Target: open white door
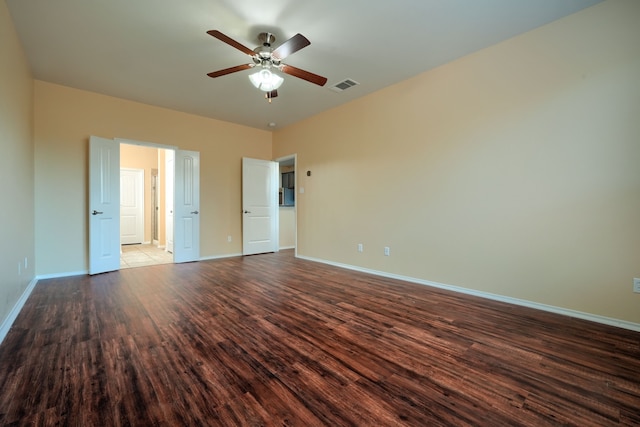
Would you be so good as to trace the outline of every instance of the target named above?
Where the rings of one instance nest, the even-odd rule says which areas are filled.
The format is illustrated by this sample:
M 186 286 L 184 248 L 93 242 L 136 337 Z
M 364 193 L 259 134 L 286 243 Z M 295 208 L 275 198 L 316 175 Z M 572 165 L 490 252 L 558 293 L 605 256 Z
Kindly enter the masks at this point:
M 199 153 L 192 151 L 176 150 L 175 154 L 174 201 L 174 262 L 179 263 L 199 260 L 200 256 L 199 248 L 200 244 L 199 234 L 200 230 L 199 211 L 200 207 L 199 190 L 199 172 L 200 166 Z
M 242 169 L 243 232 L 243 255 L 248 255 L 278 251 L 278 163 L 270 161 L 247 158 L 243 158 Z
M 166 172 L 165 183 L 165 206 L 166 218 L 165 222 L 166 242 L 166 251 L 172 253 L 174 252 L 174 191 L 175 161 L 175 154 L 174 150 L 165 150 L 165 168 Z
M 89 176 L 89 274 L 96 274 L 120 269 L 120 166 L 120 144 L 112 140 L 91 136 L 89 149 L 90 153 Z
M 144 240 L 144 169 L 120 168 L 120 244 L 141 244 Z

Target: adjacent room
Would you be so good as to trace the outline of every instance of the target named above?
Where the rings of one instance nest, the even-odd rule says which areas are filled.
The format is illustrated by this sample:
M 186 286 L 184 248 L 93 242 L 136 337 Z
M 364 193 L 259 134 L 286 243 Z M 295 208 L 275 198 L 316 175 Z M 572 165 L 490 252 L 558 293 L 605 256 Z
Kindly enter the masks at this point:
M 0 425 L 357 425 L 616 426 L 640 424 L 640 60 L 640 2 L 633 0 L 488 0 L 371 2 L 262 2 L 141 0 L 137 1 L 7 0 L 0 1 L 0 170 L 3 176 L 0 260 Z

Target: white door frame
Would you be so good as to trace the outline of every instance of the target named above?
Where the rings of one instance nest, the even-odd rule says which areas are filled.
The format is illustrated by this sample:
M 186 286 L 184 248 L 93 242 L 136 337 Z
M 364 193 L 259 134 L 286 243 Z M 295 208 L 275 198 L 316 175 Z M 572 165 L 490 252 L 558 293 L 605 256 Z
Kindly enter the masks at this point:
M 199 260 L 200 256 L 199 245 L 200 247 L 199 190 L 200 185 L 199 174 L 199 152 L 179 150 L 177 146 L 168 146 L 154 143 L 116 138 L 117 142 L 134 145 L 147 146 L 173 152 L 174 157 L 173 181 L 173 236 L 174 247 L 172 249 L 173 259 L 174 263 L 195 261 Z M 192 158 L 197 158 L 197 164 L 192 164 L 197 170 L 194 176 L 198 181 L 192 183 L 193 187 L 192 190 L 198 194 L 197 207 L 192 207 L 188 212 L 191 216 L 191 228 L 180 227 L 176 227 L 176 219 L 179 212 L 176 209 L 176 201 L 185 189 L 183 188 L 177 189 L 175 183 L 185 177 L 177 178 L 175 173 L 183 173 L 184 164 L 177 165 L 178 159 L 190 154 Z M 190 229 L 197 235 L 187 237 L 181 234 Z M 183 246 L 179 248 L 175 246 L 176 241 Z

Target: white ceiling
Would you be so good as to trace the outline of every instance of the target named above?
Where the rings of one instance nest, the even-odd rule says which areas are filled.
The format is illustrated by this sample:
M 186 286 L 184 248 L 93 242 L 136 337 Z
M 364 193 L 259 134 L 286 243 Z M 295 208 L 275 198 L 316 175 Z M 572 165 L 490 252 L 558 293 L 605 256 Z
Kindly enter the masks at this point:
M 5 0 L 36 79 L 263 129 L 272 129 L 267 124 L 274 123 L 280 128 L 408 78 L 478 50 L 563 17 L 599 2 L 598 0 L 220 0 Z M 206 76 L 208 72 L 252 62 L 247 55 L 205 33 L 214 28 L 252 49 L 259 45 L 257 35 L 264 30 L 276 34 L 275 47 L 298 32 L 311 40 L 311 45 L 290 56 L 283 62 L 329 78 L 324 88 L 287 75 L 277 97 L 270 105 L 263 97 L 263 93 L 251 86 L 245 71 L 213 79 Z M 349 77 L 361 84 L 341 93 L 333 92 L 330 87 Z

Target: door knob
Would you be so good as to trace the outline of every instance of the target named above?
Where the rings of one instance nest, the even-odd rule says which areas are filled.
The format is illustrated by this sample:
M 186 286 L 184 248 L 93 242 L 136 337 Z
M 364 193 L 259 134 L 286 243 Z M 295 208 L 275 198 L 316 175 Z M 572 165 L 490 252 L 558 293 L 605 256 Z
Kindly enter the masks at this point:
M 197 211 L 192 211 L 191 214 L 196 214 L 200 213 L 196 210 Z
M 244 211 L 245 214 L 250 213 L 252 212 L 245 210 Z
M 102 213 L 104 212 L 100 212 L 96 210 L 93 210 L 92 215 L 104 214 Z

